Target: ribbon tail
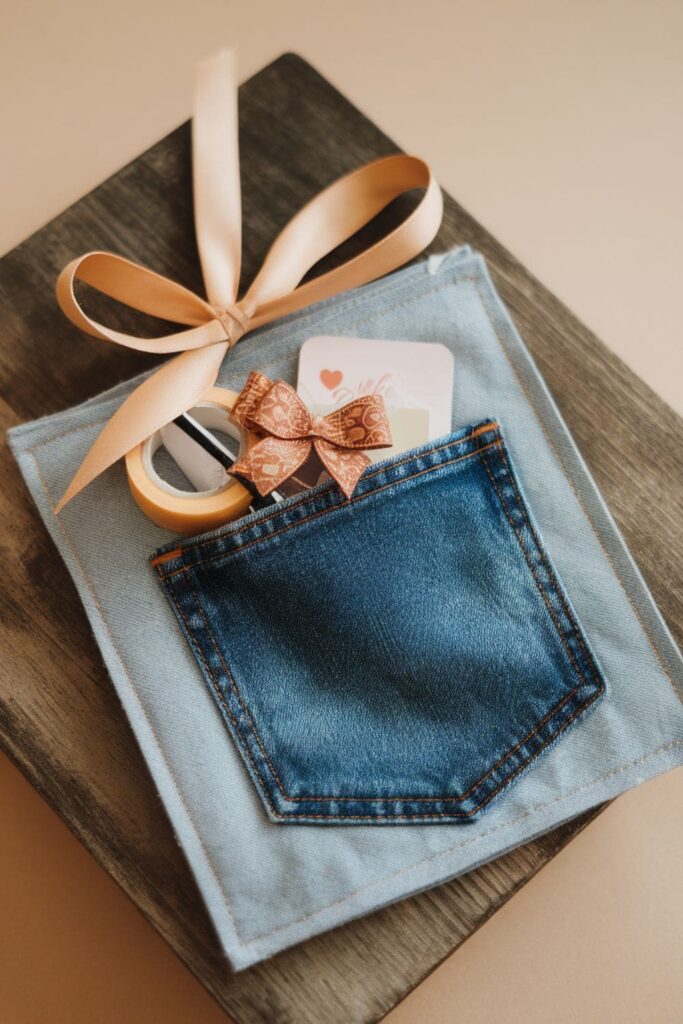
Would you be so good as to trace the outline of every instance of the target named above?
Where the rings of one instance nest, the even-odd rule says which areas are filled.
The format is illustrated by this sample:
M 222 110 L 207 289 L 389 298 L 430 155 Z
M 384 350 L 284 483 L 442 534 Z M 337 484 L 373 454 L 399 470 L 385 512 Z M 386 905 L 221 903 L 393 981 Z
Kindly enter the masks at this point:
M 56 515 L 84 488 L 108 468 L 156 431 L 199 402 L 215 381 L 222 361 L 228 347 L 227 342 L 196 350 L 184 352 L 163 365 L 131 394 L 103 428 L 76 473 L 65 493 L 54 510 Z
M 361 475 L 371 462 L 364 452 L 338 448 L 323 439 L 316 439 L 314 445 L 318 456 L 330 475 L 337 483 L 347 499 L 351 497 Z
M 247 451 L 234 465 L 231 472 L 242 476 L 253 483 L 261 495 L 265 495 L 278 488 L 284 481 L 294 474 L 310 455 L 312 448 L 312 442 L 304 439 L 288 440 L 268 436 L 262 439 Z

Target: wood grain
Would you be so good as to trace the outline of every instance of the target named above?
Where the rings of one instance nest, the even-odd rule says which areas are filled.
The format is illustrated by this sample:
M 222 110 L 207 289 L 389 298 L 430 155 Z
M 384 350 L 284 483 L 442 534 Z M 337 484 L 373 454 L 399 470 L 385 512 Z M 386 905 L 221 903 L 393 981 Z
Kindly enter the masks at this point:
M 1 587 L 2 641 L 0 684 L 0 742 L 36 787 L 239 1024 L 326 1024 L 376 1021 L 547 862 L 597 812 L 593 812 L 472 873 L 310 941 L 235 976 L 225 964 L 195 886 L 103 666 L 69 575 L 37 516 L 6 446 L 0 452 L 0 533 L 8 586 Z M 84 337 L 63 318 L 53 297 L 54 278 L 67 260 L 87 249 L 110 249 L 138 260 L 198 291 L 202 289 L 192 221 L 189 126 L 184 124 L 0 260 L 0 423 L 3 428 L 69 406 L 149 367 L 151 358 Z M 444 222 L 433 251 L 467 241 L 486 256 L 498 287 L 552 391 L 677 640 L 683 636 L 683 598 L 677 586 L 681 552 L 681 481 L 683 477 L 683 433 L 680 420 L 454 200 L 447 198 Z M 246 278 L 252 277 L 274 235 L 303 202 L 339 174 L 397 147 L 296 55 L 285 55 L 241 87 L 240 112 Z M 371 238 L 397 219 L 404 204 L 400 201 L 362 234 Z M 121 328 L 140 326 L 140 318 L 121 310 L 117 315 Z M 358 248 L 358 236 L 344 248 Z

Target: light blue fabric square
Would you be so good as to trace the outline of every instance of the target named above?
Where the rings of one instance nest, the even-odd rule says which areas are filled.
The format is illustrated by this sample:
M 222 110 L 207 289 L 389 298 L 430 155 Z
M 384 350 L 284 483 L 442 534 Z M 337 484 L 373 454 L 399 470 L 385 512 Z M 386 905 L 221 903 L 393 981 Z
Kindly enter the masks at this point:
M 680 656 L 554 404 L 495 291 L 481 256 L 462 248 L 411 267 L 340 298 L 312 307 L 246 337 L 225 362 L 218 382 L 239 390 L 251 368 L 294 382 L 299 348 L 305 339 L 319 333 L 443 343 L 455 354 L 453 428 L 492 418 L 500 419 L 524 490 L 547 547 L 608 682 L 608 694 L 593 713 L 544 757 L 478 821 L 465 826 L 285 827 L 270 822 L 147 561 L 149 554 L 172 537 L 149 522 L 130 498 L 122 465 L 114 466 L 56 517 L 50 512 L 103 423 L 138 381 L 130 382 L 76 408 L 14 429 L 9 440 L 38 508 L 72 574 L 114 682 L 230 961 L 240 969 L 321 931 L 479 865 L 644 780 L 681 764 L 683 747 L 683 667 Z

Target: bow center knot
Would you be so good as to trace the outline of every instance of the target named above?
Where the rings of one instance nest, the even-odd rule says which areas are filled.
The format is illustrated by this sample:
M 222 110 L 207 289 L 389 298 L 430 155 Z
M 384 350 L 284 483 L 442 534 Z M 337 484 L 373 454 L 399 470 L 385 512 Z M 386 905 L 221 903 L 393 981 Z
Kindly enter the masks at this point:
M 324 417 L 309 412 L 310 422 L 309 434 L 317 436 L 325 436 L 329 430 Z
M 239 303 L 235 303 L 223 308 L 214 308 L 213 311 L 216 318 L 224 329 L 227 340 L 231 348 L 248 332 L 251 321 L 251 313 Z
M 392 443 L 390 426 L 381 395 L 365 396 L 325 416 L 310 412 L 294 389 L 283 380 L 273 381 L 254 370 L 249 376 L 232 409 L 232 420 L 259 438 L 235 463 L 232 472 L 252 482 L 262 495 L 270 492 L 295 473 L 314 451 L 327 472 L 336 481 L 347 498 L 351 496 L 363 470 L 370 464 L 364 449 L 389 448 Z

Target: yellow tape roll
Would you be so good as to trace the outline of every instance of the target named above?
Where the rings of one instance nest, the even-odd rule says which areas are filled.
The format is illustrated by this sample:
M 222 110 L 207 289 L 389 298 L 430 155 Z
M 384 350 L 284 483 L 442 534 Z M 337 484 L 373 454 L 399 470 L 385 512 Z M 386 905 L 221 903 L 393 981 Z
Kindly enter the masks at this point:
M 164 441 L 160 430 L 126 455 L 125 462 L 130 489 L 138 506 L 157 525 L 177 533 L 192 534 L 210 530 L 246 514 L 253 497 L 238 480 L 231 478 L 222 486 L 210 491 L 184 491 L 174 487 L 159 476 L 153 465 L 153 456 Z M 229 415 L 237 397 L 236 393 L 226 389 L 213 387 L 207 393 L 203 401 L 192 411 L 192 415 L 207 428 L 220 430 L 240 440 L 240 452 L 256 440 L 252 435 L 246 435 L 230 422 Z

